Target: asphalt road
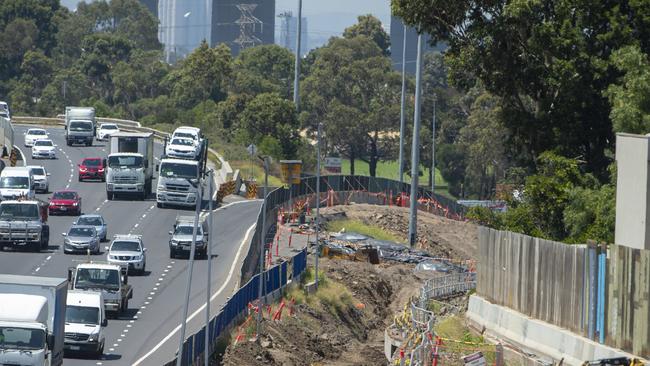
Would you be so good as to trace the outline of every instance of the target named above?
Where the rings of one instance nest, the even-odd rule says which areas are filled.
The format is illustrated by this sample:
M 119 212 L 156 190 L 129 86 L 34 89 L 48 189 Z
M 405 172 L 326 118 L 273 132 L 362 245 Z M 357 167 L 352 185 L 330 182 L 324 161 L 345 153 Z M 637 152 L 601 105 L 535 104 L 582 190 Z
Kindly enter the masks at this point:
M 44 165 L 50 174 L 50 192 L 65 188 L 78 191 L 82 198 L 82 213 L 99 213 L 107 220 L 109 238 L 116 234 L 134 233 L 142 235 L 147 251 L 146 273 L 142 276 L 128 276 L 133 289 L 133 297 L 130 301 L 128 314 L 109 320 L 106 330 L 105 355 L 97 361 L 79 356 L 66 358 L 65 365 L 159 365 L 173 358 L 178 346 L 182 307 L 185 296 L 187 259 L 170 259 L 168 247 L 169 232 L 177 214 L 194 214 L 191 210 L 156 208 L 154 197 L 144 201 L 132 201 L 125 199 L 106 201 L 105 184 L 100 182 L 77 182 L 77 164 L 85 157 L 105 157 L 108 153 L 107 142 L 95 142 L 92 147 L 66 147 L 63 128 L 48 128 L 52 139 L 58 145 L 57 160 L 32 160 L 30 149 L 23 146 L 23 132 L 28 128 L 16 125 L 16 143 L 25 155 L 28 165 Z M 219 310 L 227 298 L 238 288 L 241 265 L 246 254 L 261 201 L 242 201 L 224 205 L 215 209 L 212 236 L 211 315 Z M 87 255 L 69 255 L 63 253 L 61 233 L 66 232 L 76 216 L 50 216 L 49 221 L 51 235 L 49 249 L 40 253 L 0 252 L 0 273 L 57 277 L 66 277 L 67 268 L 89 259 Z M 187 329 L 188 335 L 199 330 L 205 320 L 205 306 L 207 299 L 207 260 L 195 260 Z M 106 260 L 104 251 L 98 255 L 90 255 L 91 260 Z M 156 157 L 160 155 L 163 146 L 156 144 L 154 149 Z M 52 193 L 37 195 L 46 201 Z M 102 242 L 102 248 L 110 244 Z M 204 208 L 202 216 L 208 215 Z

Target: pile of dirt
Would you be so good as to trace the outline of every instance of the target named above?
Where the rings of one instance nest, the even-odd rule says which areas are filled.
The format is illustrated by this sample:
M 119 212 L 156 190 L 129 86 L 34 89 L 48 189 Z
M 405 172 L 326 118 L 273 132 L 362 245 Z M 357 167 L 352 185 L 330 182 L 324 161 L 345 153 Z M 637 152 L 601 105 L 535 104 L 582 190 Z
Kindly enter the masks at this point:
M 476 259 L 478 247 L 478 233 L 477 226 L 471 223 L 457 221 L 419 211 L 417 223 L 418 237 L 418 248 L 438 257 L 458 259 Z M 365 204 L 353 204 L 346 206 L 337 206 L 321 209 L 322 220 L 325 224 L 329 220 L 348 219 L 359 220 L 367 224 L 380 227 L 401 237 L 407 242 L 409 213 L 408 208 L 380 206 Z
M 317 300 L 294 305 L 294 316 L 288 316 L 286 312 L 280 321 L 264 321 L 264 333 L 258 342 L 243 341 L 236 345 L 229 345 L 222 360 L 224 365 L 317 365 L 321 364 L 334 365 L 378 365 L 387 363 L 383 352 L 384 330 L 392 320 L 393 314 L 404 306 L 404 300 L 418 293 L 420 281 L 413 273 L 413 265 L 405 264 L 390 264 L 372 265 L 368 263 L 323 258 L 320 263 L 327 281 L 345 286 L 352 297 L 346 306 L 334 306 L 316 295 L 309 295 Z

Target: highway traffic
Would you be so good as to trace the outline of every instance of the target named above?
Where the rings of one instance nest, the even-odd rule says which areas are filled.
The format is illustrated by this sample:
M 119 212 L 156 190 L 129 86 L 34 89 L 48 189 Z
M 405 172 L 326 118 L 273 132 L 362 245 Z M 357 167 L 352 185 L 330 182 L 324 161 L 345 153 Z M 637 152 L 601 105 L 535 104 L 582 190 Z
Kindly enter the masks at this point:
M 187 265 L 187 257 L 170 258 L 169 233 L 178 215 L 193 215 L 192 209 L 158 208 L 153 194 L 143 201 L 117 197 L 112 200 L 107 199 L 105 184 L 100 180 L 78 182 L 78 164 L 85 158 L 106 158 L 109 151 L 108 143 L 96 140 L 92 146 L 67 146 L 64 128 L 48 127 L 49 138 L 57 145 L 56 159 L 32 159 L 31 149 L 24 147 L 23 134 L 28 127 L 16 126 L 16 144 L 20 149 L 27 165 L 43 165 L 49 174 L 49 193 L 37 193 L 36 197 L 47 202 L 55 191 L 69 190 L 78 192 L 82 202 L 81 213 L 102 215 L 107 225 L 107 241 L 100 243 L 100 253 L 94 254 L 64 253 L 62 233 L 67 233 L 78 216 L 68 215 L 49 216 L 50 237 L 48 249 L 40 252 L 6 251 L 0 253 L 0 271 L 5 274 L 66 278 L 69 268 L 88 260 L 106 262 L 107 248 L 115 234 L 142 235 L 142 245 L 146 248 L 146 269 L 143 274 L 129 273 L 128 282 L 134 292 L 127 311 L 109 320 L 105 330 L 105 353 L 98 359 L 80 355 L 66 355 L 65 365 L 114 364 L 159 365 L 173 358 L 177 348 L 181 313 L 186 284 L 185 269 Z M 261 202 L 255 201 L 241 201 L 223 205 L 214 211 L 213 232 L 209 233 L 212 243 L 211 314 L 215 313 L 228 296 L 238 287 L 239 271 L 250 241 L 253 227 Z M 203 321 L 206 295 L 207 259 L 195 260 L 187 333 L 191 334 L 199 329 Z M 162 155 L 163 146 L 156 142 L 153 149 L 156 159 Z M 200 216 L 208 216 L 205 208 Z

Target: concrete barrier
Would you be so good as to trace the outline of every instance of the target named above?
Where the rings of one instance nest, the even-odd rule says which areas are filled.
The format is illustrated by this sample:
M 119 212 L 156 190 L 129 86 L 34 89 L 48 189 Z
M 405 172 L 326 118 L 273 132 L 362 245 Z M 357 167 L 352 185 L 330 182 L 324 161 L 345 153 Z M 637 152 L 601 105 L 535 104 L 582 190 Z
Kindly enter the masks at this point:
M 563 359 L 564 364 L 579 366 L 585 361 L 605 358 L 622 357 L 634 358 L 638 357 L 610 347 L 595 342 L 564 329 L 542 321 L 528 317 L 511 309 L 491 303 L 480 296 L 471 295 L 466 316 L 477 329 L 484 329 L 489 334 L 508 341 L 532 354 L 553 360 L 555 364 Z M 647 364 L 648 360 L 641 360 Z

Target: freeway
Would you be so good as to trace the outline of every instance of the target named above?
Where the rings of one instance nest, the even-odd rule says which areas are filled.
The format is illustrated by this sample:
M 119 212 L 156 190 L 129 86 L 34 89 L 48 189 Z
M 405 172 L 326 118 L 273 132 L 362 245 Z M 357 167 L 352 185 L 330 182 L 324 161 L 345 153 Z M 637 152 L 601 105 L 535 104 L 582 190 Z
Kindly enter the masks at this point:
M 84 157 L 107 156 L 108 147 L 105 142 L 95 142 L 92 147 L 66 147 L 63 128 L 48 127 L 51 139 L 58 145 L 58 159 L 32 161 L 29 148 L 24 148 L 22 137 L 26 127 L 16 126 L 16 143 L 24 153 L 28 165 L 44 165 L 50 174 L 50 191 L 67 188 L 77 190 L 82 197 L 82 212 L 102 214 L 108 224 L 108 235 L 131 233 L 142 235 L 147 252 L 147 272 L 142 276 L 129 276 L 129 281 L 135 292 L 129 303 L 129 312 L 116 319 L 110 319 L 106 331 L 105 355 L 99 360 L 86 359 L 81 356 L 66 356 L 65 365 L 159 365 L 173 358 L 178 347 L 181 312 L 185 295 L 187 259 L 169 259 L 168 234 L 178 213 L 192 214 L 192 211 L 173 209 L 157 209 L 153 198 L 144 201 L 106 200 L 105 185 L 99 182 L 78 182 L 76 165 Z M 215 208 L 212 238 L 211 314 L 215 313 L 238 286 L 240 269 L 248 247 L 261 201 L 238 201 Z M 63 253 L 61 233 L 66 232 L 76 216 L 50 216 L 49 221 L 51 235 L 49 249 L 40 253 L 0 252 L 0 272 L 9 274 L 66 277 L 67 268 L 89 259 L 87 255 L 68 255 Z M 204 312 L 206 301 L 207 260 L 195 261 L 188 320 L 187 335 L 199 330 L 205 318 Z M 105 260 L 105 253 L 90 256 L 91 260 Z M 154 148 L 156 157 L 160 155 L 163 146 L 156 144 Z M 37 195 L 46 201 L 51 193 Z M 207 215 L 205 208 L 201 215 Z

